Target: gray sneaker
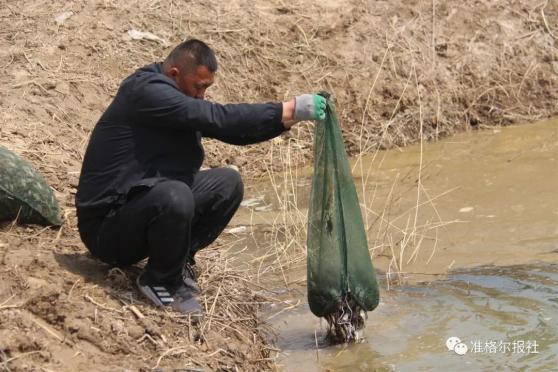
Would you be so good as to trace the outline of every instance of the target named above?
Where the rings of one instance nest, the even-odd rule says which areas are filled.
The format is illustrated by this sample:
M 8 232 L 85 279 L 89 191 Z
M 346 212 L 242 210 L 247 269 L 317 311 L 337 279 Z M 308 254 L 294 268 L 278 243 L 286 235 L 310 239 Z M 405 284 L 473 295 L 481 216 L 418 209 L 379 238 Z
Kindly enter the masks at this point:
M 201 290 L 197 283 L 197 277 L 195 272 L 191 264 L 189 263 L 185 263 L 182 273 L 182 278 L 185 285 L 190 288 L 193 292 L 197 294 L 201 292 Z
M 203 317 L 203 312 L 201 307 L 194 295 L 192 289 L 181 282 L 176 286 L 168 286 L 170 285 L 151 282 L 144 272 L 136 280 L 139 290 L 157 306 L 161 307 L 168 306 L 181 313 L 190 315 L 198 321 Z

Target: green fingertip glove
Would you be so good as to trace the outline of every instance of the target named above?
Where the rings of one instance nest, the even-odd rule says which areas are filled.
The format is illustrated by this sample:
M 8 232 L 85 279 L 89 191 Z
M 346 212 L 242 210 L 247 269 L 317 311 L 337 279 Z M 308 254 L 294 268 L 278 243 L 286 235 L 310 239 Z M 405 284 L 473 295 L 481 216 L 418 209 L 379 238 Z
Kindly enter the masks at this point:
M 304 94 L 299 96 L 295 97 L 295 106 L 294 119 L 299 121 L 304 120 L 324 120 L 326 115 L 326 109 L 327 103 L 326 98 L 320 95 L 316 94 Z

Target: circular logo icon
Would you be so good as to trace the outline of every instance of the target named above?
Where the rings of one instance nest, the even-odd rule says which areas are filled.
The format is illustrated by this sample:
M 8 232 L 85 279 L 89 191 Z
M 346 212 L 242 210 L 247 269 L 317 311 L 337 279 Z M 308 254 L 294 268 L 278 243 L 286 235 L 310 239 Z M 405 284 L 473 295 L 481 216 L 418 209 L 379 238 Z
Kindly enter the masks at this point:
M 468 350 L 468 346 L 466 344 L 462 343 L 459 343 L 455 345 L 454 350 L 456 354 L 460 355 L 464 355 L 466 354 Z
M 460 343 L 461 343 L 461 340 L 457 337 L 449 337 L 446 342 L 446 345 L 449 351 L 454 351 L 455 346 Z

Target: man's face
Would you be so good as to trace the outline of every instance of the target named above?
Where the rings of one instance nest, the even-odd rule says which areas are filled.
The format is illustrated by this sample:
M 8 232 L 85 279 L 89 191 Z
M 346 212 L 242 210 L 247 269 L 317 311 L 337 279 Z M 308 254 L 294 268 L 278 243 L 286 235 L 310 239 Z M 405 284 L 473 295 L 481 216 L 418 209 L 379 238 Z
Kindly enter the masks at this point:
M 210 72 L 206 66 L 199 66 L 194 70 L 186 73 L 182 73 L 176 70 L 176 74 L 172 74 L 180 90 L 187 96 L 198 99 L 204 99 L 205 95 L 206 89 L 214 83 L 214 73 Z

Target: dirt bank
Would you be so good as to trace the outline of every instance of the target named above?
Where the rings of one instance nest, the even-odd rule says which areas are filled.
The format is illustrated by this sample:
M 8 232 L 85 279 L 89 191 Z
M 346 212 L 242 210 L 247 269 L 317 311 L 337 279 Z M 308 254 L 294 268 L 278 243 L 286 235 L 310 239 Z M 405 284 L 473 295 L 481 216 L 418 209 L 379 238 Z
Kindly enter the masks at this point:
M 557 113 L 558 87 L 558 4 L 554 1 L 475 1 L 474 6 L 458 1 L 327 1 L 319 4 L 306 0 L 292 2 L 252 0 L 184 2 L 142 1 L 138 2 L 9 0 L 0 5 L 0 143 L 32 162 L 45 176 L 56 192 L 66 220 L 60 231 L 4 225 L 0 226 L 0 367 L 20 370 L 39 365 L 56 370 L 97 369 L 118 367 L 147 368 L 155 366 L 162 355 L 161 366 L 208 368 L 270 369 L 270 350 L 264 346 L 265 329 L 257 321 L 258 294 L 243 284 L 246 273 L 230 273 L 216 251 L 208 253 L 204 264 L 205 304 L 213 314 L 201 327 L 188 328 L 183 320 L 144 305 L 126 277 L 133 279 L 138 271 L 111 272 L 86 256 L 77 234 L 73 201 L 83 153 L 92 127 L 116 91 L 120 80 L 137 67 L 164 58 L 172 45 L 189 36 L 207 40 L 217 52 L 221 65 L 216 86 L 209 91 L 210 99 L 222 102 L 279 100 L 299 93 L 327 89 L 336 97 L 350 154 L 415 142 L 421 133 L 429 140 L 472 128 L 532 120 Z M 208 142 L 206 165 L 235 164 L 245 175 L 256 176 L 267 168 L 277 169 L 310 159 L 312 125 L 304 124 L 271 144 L 240 148 Z M 134 40 L 129 30 L 152 32 L 159 40 Z M 148 324 L 130 311 L 129 303 L 136 303 Z M 290 148 L 290 157 L 271 157 L 272 151 Z

